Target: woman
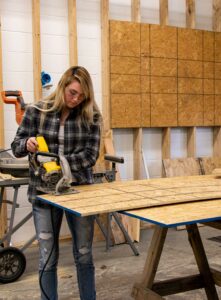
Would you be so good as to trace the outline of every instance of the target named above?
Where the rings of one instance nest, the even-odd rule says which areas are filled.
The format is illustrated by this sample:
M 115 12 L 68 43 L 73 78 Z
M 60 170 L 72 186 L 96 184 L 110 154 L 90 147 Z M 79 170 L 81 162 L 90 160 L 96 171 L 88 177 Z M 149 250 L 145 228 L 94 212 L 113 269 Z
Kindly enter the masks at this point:
M 94 99 L 94 93 L 91 78 L 87 70 L 79 66 L 70 68 L 64 73 L 59 82 L 55 91 L 43 101 L 39 101 L 36 105 L 29 106 L 19 127 L 12 145 L 13 154 L 17 157 L 23 157 L 30 153 L 37 152 L 38 146 L 36 139 L 36 135 L 42 135 L 45 139 L 49 149 L 49 152 L 64 155 L 70 165 L 73 181 L 77 184 L 89 184 L 93 183 L 93 177 L 91 167 L 95 164 L 99 154 L 100 136 L 101 116 Z M 30 169 L 30 182 L 28 190 L 29 200 L 32 202 L 34 222 L 38 240 L 40 257 L 39 262 L 39 274 L 41 290 L 41 299 L 58 299 L 57 288 L 57 267 L 59 252 L 59 233 L 63 214 L 63 210 L 42 203 L 35 198 L 38 193 L 38 187 L 41 183 L 41 179 Z M 95 283 L 95 274 L 92 253 L 92 246 L 94 223 L 94 216 L 81 218 L 65 211 L 68 224 L 72 235 L 73 243 L 73 251 L 77 272 L 77 276 L 80 295 L 80 300 L 92 300 L 96 299 Z

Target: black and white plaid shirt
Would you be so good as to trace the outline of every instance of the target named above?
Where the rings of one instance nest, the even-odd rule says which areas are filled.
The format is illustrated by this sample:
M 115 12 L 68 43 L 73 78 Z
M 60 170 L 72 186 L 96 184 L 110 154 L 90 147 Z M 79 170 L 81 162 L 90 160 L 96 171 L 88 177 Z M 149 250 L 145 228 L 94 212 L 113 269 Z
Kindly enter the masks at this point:
M 100 122 L 98 116 L 94 117 L 94 123 L 88 129 L 82 124 L 78 126 L 77 119 L 78 109 L 73 109 L 66 120 L 64 127 L 64 155 L 68 161 L 74 178 L 80 184 L 93 183 L 92 166 L 95 164 L 99 154 L 100 140 Z M 42 126 L 40 126 L 40 120 L 41 112 L 33 106 L 29 106 L 25 113 L 21 124 L 18 129 L 14 140 L 11 145 L 13 153 L 17 158 L 29 155 L 26 146 L 26 142 L 28 138 L 40 135 L 44 136 L 49 149 L 49 152 L 58 154 L 59 144 L 59 132 L 61 112 L 50 112 L 45 115 L 45 118 Z M 34 175 L 33 171 L 30 167 L 30 179 L 28 192 L 30 202 L 36 199 L 36 188 L 40 183 L 40 179 Z M 41 101 L 36 105 L 42 106 Z

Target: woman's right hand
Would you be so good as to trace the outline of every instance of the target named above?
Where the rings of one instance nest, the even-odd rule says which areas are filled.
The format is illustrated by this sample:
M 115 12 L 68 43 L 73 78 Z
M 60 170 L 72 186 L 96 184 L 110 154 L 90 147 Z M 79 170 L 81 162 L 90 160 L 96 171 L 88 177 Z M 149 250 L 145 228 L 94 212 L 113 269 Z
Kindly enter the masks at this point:
M 37 151 L 38 149 L 38 145 L 37 141 L 35 137 L 32 137 L 28 138 L 28 139 L 26 143 L 26 147 L 28 151 L 33 153 Z

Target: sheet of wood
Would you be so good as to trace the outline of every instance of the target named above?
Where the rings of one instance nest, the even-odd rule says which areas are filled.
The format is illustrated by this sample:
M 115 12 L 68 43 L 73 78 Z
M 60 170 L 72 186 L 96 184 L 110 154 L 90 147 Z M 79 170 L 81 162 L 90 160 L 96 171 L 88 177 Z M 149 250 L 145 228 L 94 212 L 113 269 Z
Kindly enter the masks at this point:
M 221 199 L 221 180 L 214 176 L 209 175 L 207 176 L 192 176 L 184 177 L 164 178 L 116 182 L 111 183 L 80 186 L 76 187 L 77 193 L 68 195 L 57 196 L 48 194 L 39 196 L 39 199 L 68 210 L 70 210 L 79 215 L 84 216 L 109 212 L 151 207 L 155 206 L 159 206 L 189 202 L 216 199 Z
M 192 223 L 207 222 L 215 220 L 221 220 L 221 199 L 217 200 L 203 201 L 198 202 L 186 203 L 157 207 L 126 211 L 124 213 L 130 216 L 138 218 L 142 220 L 163 226 L 168 227 L 175 227 L 179 225 L 191 224 Z

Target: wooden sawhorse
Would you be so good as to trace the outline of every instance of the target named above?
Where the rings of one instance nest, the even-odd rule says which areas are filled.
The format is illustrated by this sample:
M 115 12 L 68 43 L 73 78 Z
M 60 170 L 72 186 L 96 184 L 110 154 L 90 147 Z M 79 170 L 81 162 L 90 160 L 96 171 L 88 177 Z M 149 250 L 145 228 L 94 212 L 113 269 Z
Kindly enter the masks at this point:
M 168 228 L 164 227 L 156 226 L 148 253 L 143 272 L 141 282 L 135 284 L 132 293 L 132 297 L 137 300 L 160 300 L 164 299 L 163 296 L 169 295 L 196 289 L 204 288 L 208 299 L 211 300 L 218 300 L 219 298 L 214 284 L 221 286 L 221 272 L 210 269 L 207 258 L 200 235 L 197 224 L 186 225 L 188 234 L 188 238 L 192 248 L 200 274 L 179 278 L 156 282 L 154 280 L 167 234 Z

